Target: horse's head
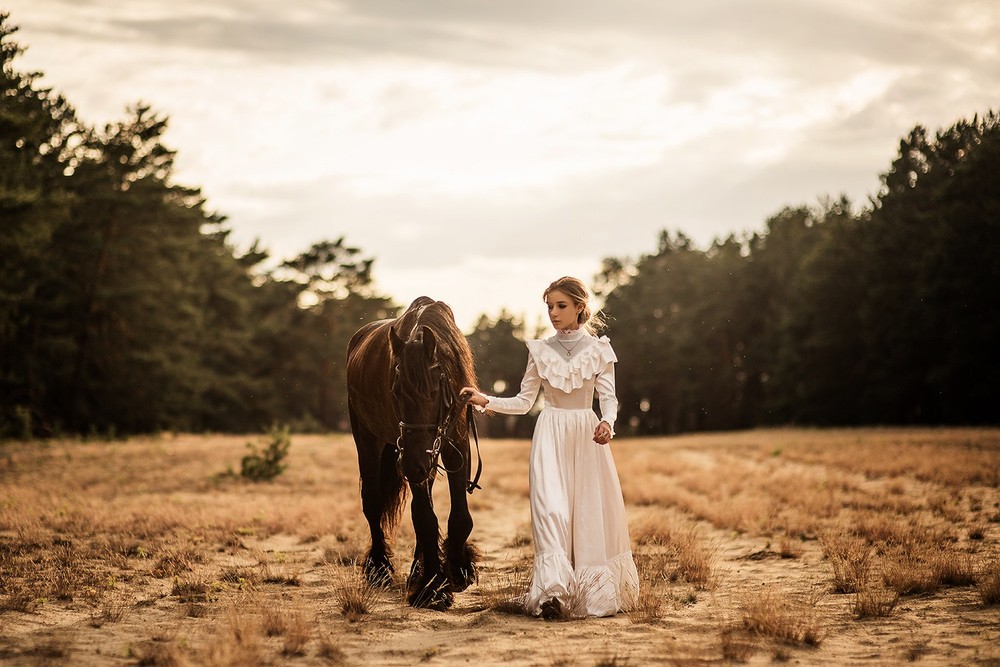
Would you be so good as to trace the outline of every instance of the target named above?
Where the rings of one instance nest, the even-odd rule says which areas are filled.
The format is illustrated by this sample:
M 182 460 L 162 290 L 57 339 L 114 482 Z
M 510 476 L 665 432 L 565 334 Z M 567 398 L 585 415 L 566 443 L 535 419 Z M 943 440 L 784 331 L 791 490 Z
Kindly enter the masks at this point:
M 437 343 L 433 331 L 425 326 L 418 326 L 405 341 L 396 332 L 395 327 L 390 328 L 390 338 L 395 364 L 391 391 L 400 420 L 400 434 L 397 443 L 399 450 L 399 462 L 403 473 L 410 482 L 421 483 L 431 477 L 442 438 L 453 398 L 450 394 L 447 379 L 437 357 Z

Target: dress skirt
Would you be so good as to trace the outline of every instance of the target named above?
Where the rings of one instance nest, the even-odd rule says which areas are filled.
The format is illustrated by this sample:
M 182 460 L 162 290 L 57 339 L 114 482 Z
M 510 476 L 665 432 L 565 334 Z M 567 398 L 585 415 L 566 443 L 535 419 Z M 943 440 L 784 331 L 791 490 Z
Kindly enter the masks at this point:
M 634 605 L 638 592 L 638 575 L 631 551 L 624 502 L 611 447 L 593 442 L 593 433 L 600 420 L 592 409 L 563 409 L 546 406 L 538 417 L 531 445 L 529 474 L 532 527 L 535 555 L 532 579 L 525 601 L 527 612 L 538 615 L 542 603 L 551 598 L 558 598 L 564 611 L 571 617 L 609 616 Z

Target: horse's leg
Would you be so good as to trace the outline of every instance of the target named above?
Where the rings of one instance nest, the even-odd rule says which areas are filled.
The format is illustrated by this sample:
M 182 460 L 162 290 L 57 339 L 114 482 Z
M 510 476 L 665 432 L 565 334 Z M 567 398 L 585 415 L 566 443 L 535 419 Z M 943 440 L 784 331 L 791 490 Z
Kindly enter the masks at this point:
M 422 577 L 424 571 L 422 562 L 423 558 L 419 543 L 414 546 L 414 548 L 410 571 L 407 580 L 407 589 L 409 590 L 413 588 Z
M 465 464 L 457 467 L 447 466 L 455 472 L 448 472 L 449 491 L 451 508 L 448 523 L 448 534 L 444 544 L 445 568 L 452 589 L 456 592 L 462 591 L 479 579 L 475 563 L 480 559 L 478 549 L 467 541 L 473 527 L 473 521 L 468 507 L 467 488 L 467 476 L 468 456 Z
M 437 517 L 434 512 L 431 494 L 432 481 L 422 484 L 410 483 L 412 496 L 411 513 L 416 539 L 415 555 L 419 563 L 414 565 L 408 585 L 408 603 L 415 607 L 425 607 L 438 610 L 446 610 L 452 605 L 453 597 L 447 577 L 443 574 L 439 546 L 439 530 Z
M 380 468 L 383 458 L 381 448 L 375 435 L 369 432 L 356 417 L 353 410 L 349 408 L 350 419 L 358 456 L 361 487 L 362 508 L 369 525 L 371 537 L 371 546 L 364 560 L 363 569 L 367 580 L 371 585 L 385 587 L 391 584 L 394 569 L 391 562 L 392 551 L 386 542 L 383 521 L 385 502 L 381 481 Z

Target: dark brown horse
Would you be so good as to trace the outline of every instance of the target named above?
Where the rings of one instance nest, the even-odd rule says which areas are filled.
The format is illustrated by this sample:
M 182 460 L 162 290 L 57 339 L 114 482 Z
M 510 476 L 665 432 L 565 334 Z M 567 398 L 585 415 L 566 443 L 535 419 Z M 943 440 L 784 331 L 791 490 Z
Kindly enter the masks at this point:
M 411 514 L 417 543 L 407 584 L 410 605 L 446 610 L 452 603 L 453 593 L 464 590 L 477 579 L 475 547 L 467 543 L 473 524 L 465 493 L 476 485 L 467 483 L 470 466 L 469 422 L 462 418 L 467 404 L 457 394 L 463 386 L 476 386 L 471 348 L 456 325 L 450 306 L 426 297 L 418 297 L 399 318 L 367 323 L 352 337 L 348 349 L 347 381 L 350 419 L 358 454 L 363 512 L 370 526 L 371 547 L 364 561 L 364 572 L 370 584 L 385 586 L 392 582 L 392 550 L 386 542 L 400 516 L 407 484 L 412 495 Z M 441 546 L 437 516 L 433 508 L 431 491 L 439 464 L 447 472 L 451 504 L 447 538 Z

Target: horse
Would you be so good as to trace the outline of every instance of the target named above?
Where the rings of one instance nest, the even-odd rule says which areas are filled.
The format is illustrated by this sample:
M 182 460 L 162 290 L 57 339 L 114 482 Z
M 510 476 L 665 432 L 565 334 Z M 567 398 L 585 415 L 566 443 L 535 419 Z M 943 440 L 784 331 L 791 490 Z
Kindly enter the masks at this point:
M 358 456 L 362 509 L 370 528 L 371 546 L 362 564 L 365 577 L 371 586 L 389 587 L 394 571 L 391 547 L 387 544 L 401 513 L 408 485 L 411 496 L 411 517 L 417 539 L 407 583 L 407 600 L 412 606 L 443 610 L 450 608 L 454 595 L 477 581 L 478 548 L 467 541 L 474 525 L 465 494 L 478 487 L 477 480 L 468 482 L 471 463 L 469 434 L 476 435 L 471 406 L 459 392 L 463 386 L 477 386 L 471 348 L 456 324 L 450 306 L 425 296 L 415 299 L 400 317 L 368 323 L 357 331 L 348 344 L 347 377 L 349 418 Z M 439 466 L 447 473 L 451 503 L 446 539 L 441 545 L 438 521 L 433 508 L 432 488 Z

